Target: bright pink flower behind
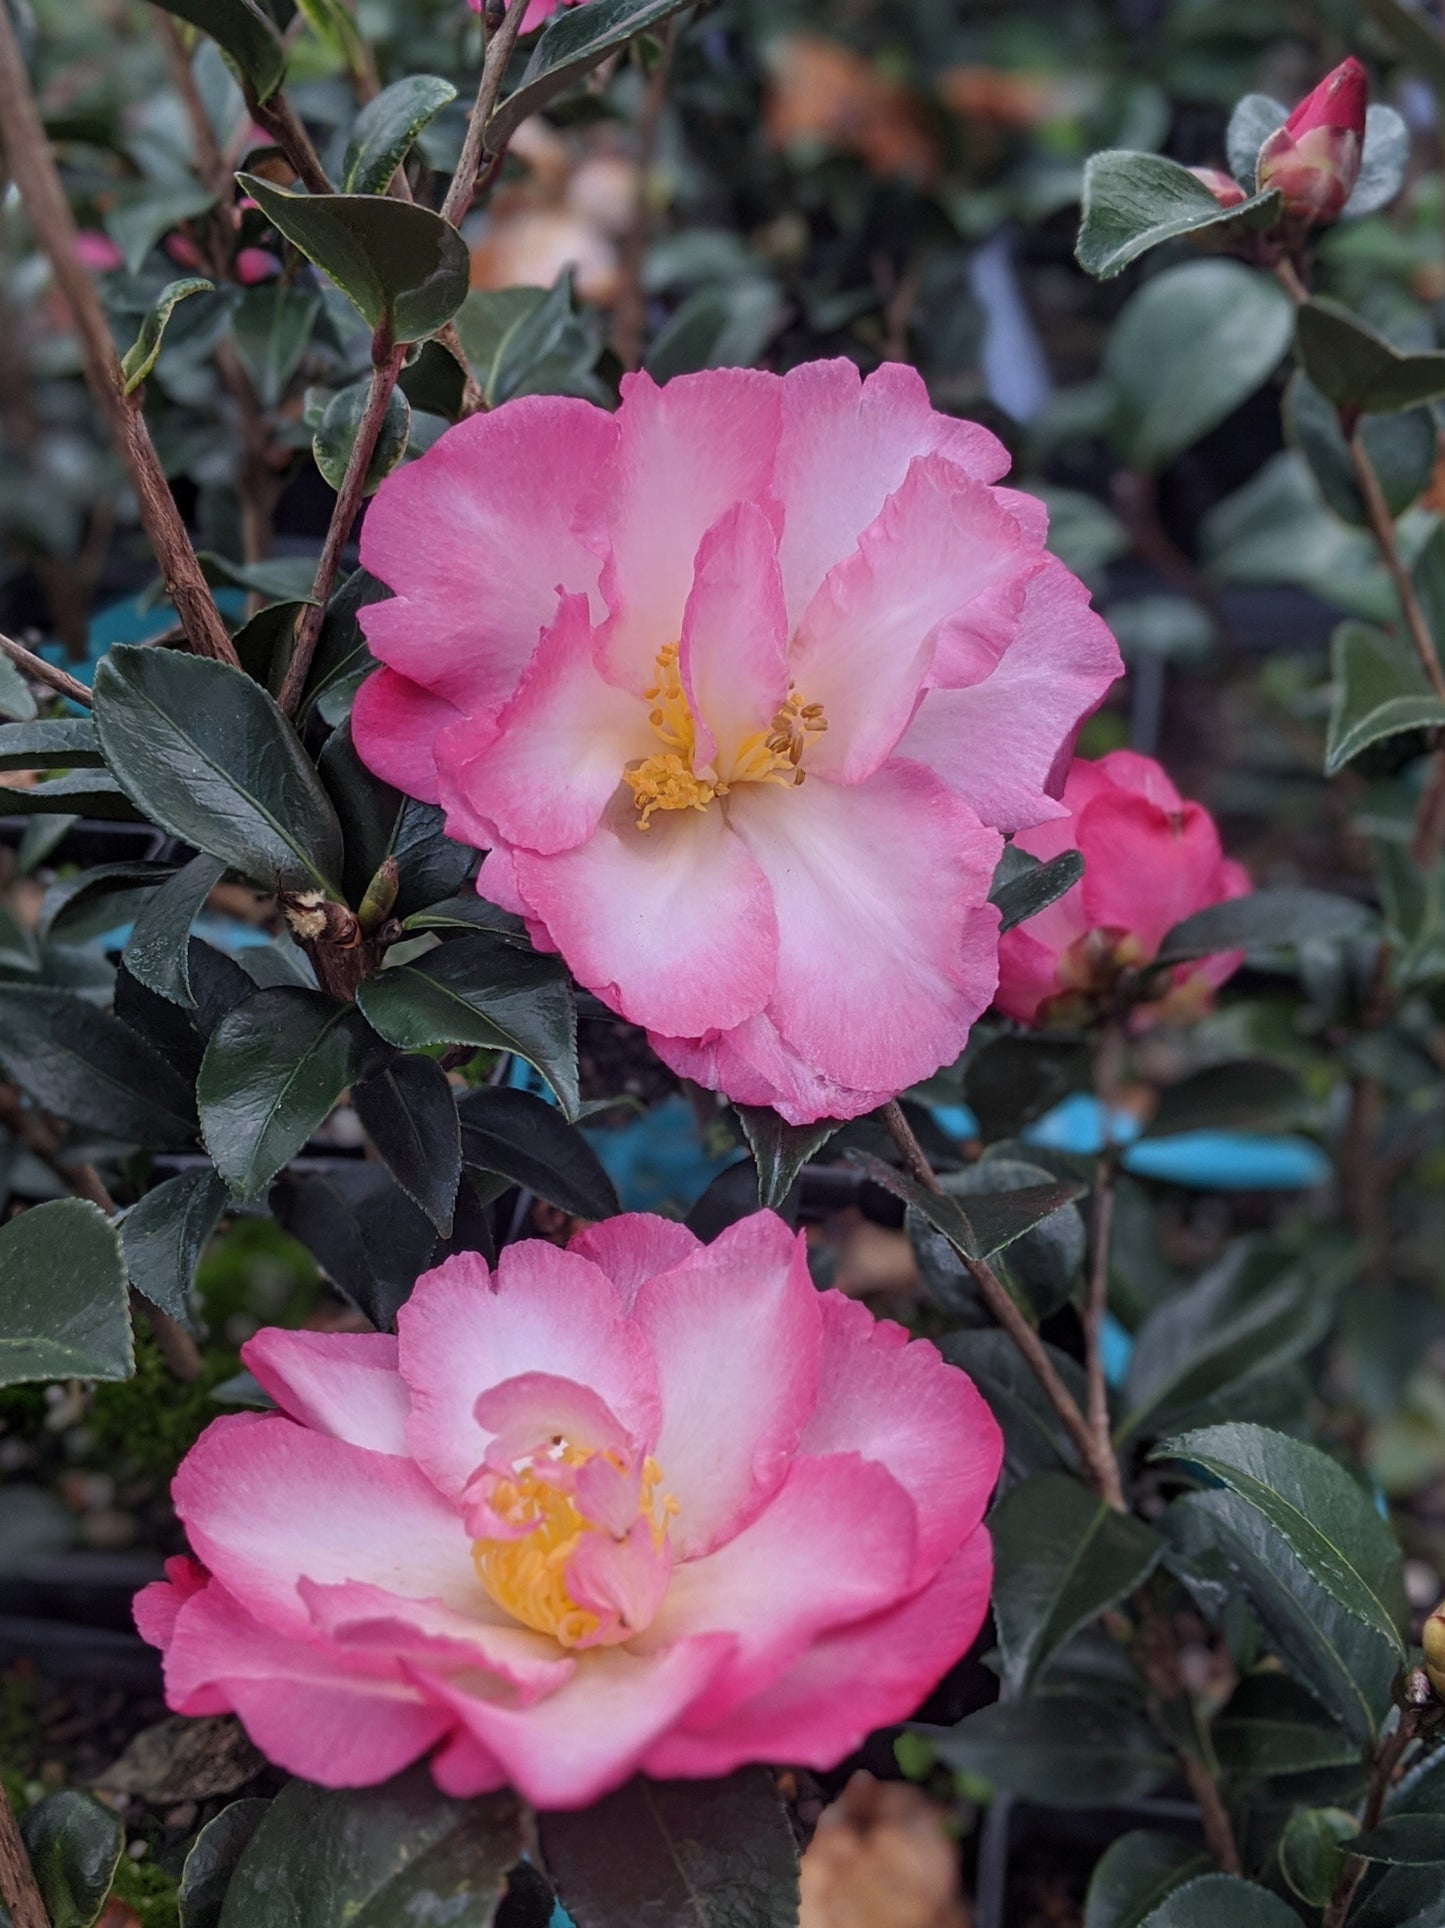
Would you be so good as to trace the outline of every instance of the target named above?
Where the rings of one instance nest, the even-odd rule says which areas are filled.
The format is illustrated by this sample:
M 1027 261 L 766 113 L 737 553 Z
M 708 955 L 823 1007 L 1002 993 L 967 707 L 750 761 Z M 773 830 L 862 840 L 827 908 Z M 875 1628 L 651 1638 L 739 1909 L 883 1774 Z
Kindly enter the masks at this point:
M 93 273 L 102 274 L 110 272 L 122 265 L 124 257 L 118 246 L 103 231 L 92 229 L 77 230 L 75 238 L 75 252 L 82 264 Z
M 679 1225 L 637 1214 L 590 1227 L 565 1252 L 536 1241 L 505 1248 L 495 1276 L 478 1255 L 461 1255 L 421 1278 L 398 1320 L 399 1337 L 262 1330 L 243 1351 L 280 1413 L 217 1419 L 181 1464 L 172 1493 L 198 1561 L 176 1560 L 136 1601 L 141 1633 L 164 1650 L 167 1704 L 182 1714 L 235 1710 L 258 1747 L 283 1768 L 329 1787 L 372 1784 L 429 1752 L 437 1785 L 464 1797 L 509 1783 L 542 1808 L 586 1805 L 639 1769 L 661 1777 L 714 1777 L 757 1758 L 829 1767 L 875 1728 L 907 1717 L 974 1639 L 987 1608 L 992 1554 L 981 1519 L 1000 1467 L 1000 1432 L 970 1381 L 927 1344 L 810 1281 L 802 1239 L 762 1212 L 704 1246 Z
M 521 31 L 527 33 L 541 26 L 563 5 L 581 4 L 581 0 L 528 0 L 527 10 L 523 20 Z M 467 0 L 471 10 L 479 13 L 483 11 L 483 0 Z
M 1202 805 L 1183 800 L 1157 761 L 1129 751 L 1116 751 L 1095 761 L 1074 760 L 1062 796 L 1072 817 L 1040 826 L 1015 838 L 1020 848 L 1044 861 L 1072 848 L 1081 851 L 1085 866 L 1081 881 L 1043 912 L 1005 934 L 1000 944 L 1000 982 L 995 1005 L 1002 1014 L 1032 1025 L 1067 1015 L 1110 991 L 1118 969 L 1148 964 L 1169 929 L 1198 910 L 1248 893 L 1252 886 L 1243 867 L 1223 856 L 1215 823 Z M 1196 1015 L 1242 960 L 1237 952 L 1175 966 L 1160 1015 Z
M 1283 125 L 1262 144 L 1257 165 L 1258 189 L 1276 188 L 1281 192 L 1284 214 L 1319 225 L 1333 221 L 1344 207 L 1359 175 L 1365 135 L 1368 83 L 1363 67 L 1351 56 L 1338 66 L 1295 107 Z
M 1008 458 L 986 429 L 934 413 L 914 371 L 888 364 L 866 380 L 840 360 L 776 375 L 727 369 L 656 384 L 631 376 L 615 416 L 576 399 L 527 398 L 464 422 L 380 488 L 362 529 L 362 563 L 397 594 L 360 618 L 384 669 L 360 690 L 352 721 L 360 753 L 385 780 L 444 806 L 450 835 L 490 851 L 479 878 L 483 895 L 524 917 L 538 945 L 559 951 L 578 980 L 647 1034 L 669 1066 L 744 1103 L 773 1105 L 793 1123 L 864 1113 L 956 1057 L 995 988 L 997 911 L 986 902 L 1001 835 L 1061 815 L 1055 797 L 1076 728 L 1120 671 L 1117 649 L 1080 584 L 1045 549 L 1042 505 L 996 485 Z

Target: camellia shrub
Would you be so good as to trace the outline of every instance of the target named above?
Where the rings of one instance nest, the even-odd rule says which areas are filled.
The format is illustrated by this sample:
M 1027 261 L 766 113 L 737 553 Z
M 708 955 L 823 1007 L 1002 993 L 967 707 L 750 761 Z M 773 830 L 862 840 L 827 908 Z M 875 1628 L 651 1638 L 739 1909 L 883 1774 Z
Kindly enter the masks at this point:
M 850 1920 L 809 1840 L 865 1875 L 869 1773 L 907 1784 L 948 1883 L 931 1926 L 962 1919 L 951 1832 L 983 1928 L 1428 1928 L 1445 1921 L 1445 1438 L 1439 1177 L 1445 1152 L 1445 570 L 1439 153 L 1372 90 L 1445 65 L 1437 23 L 1393 1 L 1332 72 L 1313 43 L 1294 105 L 1244 89 L 1258 62 L 1229 26 L 1204 83 L 1170 36 L 1083 100 L 1066 66 L 920 4 L 840 26 L 819 9 L 661 1 L 142 0 L 116 9 L 0 8 L 7 354 L 0 526 L 17 587 L 0 657 L 5 899 L 0 935 L 0 1918 L 13 1928 L 822 1927 Z M 1099 372 L 1029 400 L 988 282 L 1028 260 L 1090 320 Z M 1335 610 L 1329 662 L 1247 646 L 1241 588 L 1307 629 Z M 1217 152 L 1169 126 L 1166 101 L 1212 99 Z M 77 1572 L 134 1619 L 65 1606 Z M 524 286 L 489 278 L 539 249 Z

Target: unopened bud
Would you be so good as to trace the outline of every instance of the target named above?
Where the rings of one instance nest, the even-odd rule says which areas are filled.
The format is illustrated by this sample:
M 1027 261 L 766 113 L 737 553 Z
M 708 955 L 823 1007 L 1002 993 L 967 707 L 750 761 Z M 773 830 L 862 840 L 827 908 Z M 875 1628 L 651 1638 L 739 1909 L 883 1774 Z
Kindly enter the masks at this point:
M 1428 1618 L 1423 1629 L 1422 1640 L 1425 1672 L 1436 1694 L 1445 1699 L 1445 1603 L 1441 1603 Z
M 367 887 L 358 910 L 358 922 L 363 933 L 370 936 L 387 917 L 397 898 L 400 874 L 396 858 L 389 854 L 378 868 Z
M 1188 171 L 1208 190 L 1221 207 L 1227 209 L 1240 205 L 1248 198 L 1243 187 L 1229 175 L 1219 169 L 1207 167 L 1191 167 Z
M 1282 126 L 1261 145 L 1257 166 L 1257 183 L 1259 190 L 1276 189 L 1281 193 L 1284 215 L 1319 225 L 1334 221 L 1344 206 L 1359 176 L 1365 132 L 1367 79 L 1359 62 L 1350 56 L 1298 104 Z

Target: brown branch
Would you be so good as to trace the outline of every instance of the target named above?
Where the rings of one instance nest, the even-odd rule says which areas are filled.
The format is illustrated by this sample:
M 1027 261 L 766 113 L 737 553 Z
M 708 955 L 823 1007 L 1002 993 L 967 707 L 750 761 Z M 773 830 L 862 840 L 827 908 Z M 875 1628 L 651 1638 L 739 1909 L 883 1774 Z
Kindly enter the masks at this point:
M 1197 1736 L 1192 1700 L 1181 1678 L 1175 1625 L 1169 1615 L 1158 1607 L 1146 1589 L 1136 1600 L 1139 1616 L 1133 1658 L 1146 1683 L 1158 1711 L 1176 1702 L 1186 1705 Z M 1186 1780 L 1199 1806 L 1202 1829 L 1211 1854 L 1224 1873 L 1241 1874 L 1242 1864 L 1231 1820 L 1212 1769 L 1180 1739 L 1177 1722 L 1160 1722 L 1168 1734 Z
M 1407 631 L 1421 666 L 1437 698 L 1445 704 L 1445 677 L 1427 619 L 1397 545 L 1395 524 L 1371 461 L 1356 427 L 1349 435 L 1348 446 L 1355 479 L 1364 504 L 1371 533 L 1395 590 Z
M 217 140 L 197 85 L 189 54 L 173 18 L 157 7 L 153 12 L 153 22 L 160 40 L 170 78 L 182 103 L 190 130 L 197 172 L 208 188 L 224 203 L 231 202 L 234 183 L 231 172 Z
M 1097 1161 L 1093 1208 L 1093 1248 L 1083 1322 L 1085 1343 L 1087 1393 L 1087 1421 L 1095 1445 L 1096 1465 L 1109 1471 L 1108 1490 L 1101 1490 L 1101 1497 L 1118 1512 L 1126 1510 L 1112 1438 L 1103 1350 L 1103 1328 L 1107 1311 L 1110 1250 L 1116 1165 L 1112 1151 L 1106 1148 Z
M 93 707 L 92 693 L 87 687 L 65 671 L 48 663 L 24 646 L 0 632 L 0 650 L 26 675 L 87 708 Z
M 34 238 L 48 255 L 55 277 L 76 321 L 89 385 L 104 414 L 134 489 L 145 529 L 155 552 L 168 593 L 175 604 L 192 651 L 234 665 L 239 661 L 201 570 L 138 407 L 125 396 L 120 364 L 96 289 L 76 250 L 76 229 L 6 8 L 0 7 L 0 125 L 7 163 L 27 209 Z
M 264 101 L 259 100 L 251 89 L 246 88 L 246 105 L 252 119 L 269 134 L 307 190 L 313 194 L 328 194 L 334 191 L 304 125 L 282 93 L 278 91 Z
M 1361 1821 L 1361 1832 L 1368 1832 L 1377 1826 L 1395 1774 L 1416 1732 L 1417 1716 L 1415 1708 L 1403 1707 L 1397 1727 L 1379 1743 L 1371 1769 Z M 1343 1928 L 1357 1889 L 1369 1865 L 1364 1858 L 1350 1854 L 1343 1865 L 1320 1928 Z
M 443 218 L 457 228 L 471 208 L 485 158 L 486 164 L 485 180 L 489 181 L 501 156 L 485 152 L 486 125 L 496 106 L 509 60 L 519 35 L 526 8 L 522 0 L 511 0 L 500 26 L 490 37 L 487 44 L 479 86 L 462 152 L 442 209 Z
M 0 1897 L 7 1907 L 15 1928 L 50 1928 L 49 1916 L 34 1877 L 16 1820 L 2 1785 L 0 1785 Z
M 622 246 L 619 293 L 614 307 L 612 341 L 615 352 L 625 371 L 634 372 L 640 364 L 645 322 L 642 275 L 652 230 L 652 204 L 651 191 L 662 113 L 665 105 L 678 31 L 678 15 L 671 16 L 660 29 L 661 50 L 647 79 L 639 118 L 639 141 L 637 193 L 633 217 Z
M 1014 1341 L 1076 1447 L 1091 1484 L 1102 1500 L 1121 1511 L 1123 1507 L 1117 1462 L 1110 1447 L 1103 1452 L 1080 1409 L 1049 1358 L 1042 1341 L 987 1262 L 960 1255 L 993 1316 Z M 899 1149 L 910 1174 L 927 1190 L 941 1194 L 942 1187 L 896 1100 L 883 1106 L 879 1115 Z

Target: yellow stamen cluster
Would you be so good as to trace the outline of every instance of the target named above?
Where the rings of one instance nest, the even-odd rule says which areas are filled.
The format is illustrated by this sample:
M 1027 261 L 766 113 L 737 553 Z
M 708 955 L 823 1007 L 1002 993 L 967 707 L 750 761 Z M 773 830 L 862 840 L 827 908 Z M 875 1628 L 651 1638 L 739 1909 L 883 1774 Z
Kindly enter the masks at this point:
M 674 642 L 657 651 L 658 680 L 642 693 L 651 706 L 648 720 L 666 747 L 623 770 L 623 780 L 633 792 L 639 830 L 647 831 L 653 812 L 686 809 L 702 810 L 740 783 L 763 782 L 797 787 L 805 780 L 802 760 L 810 739 L 828 728 L 821 703 L 804 704 L 793 689 L 766 729 L 751 734 L 740 743 L 726 776 L 697 774 L 693 769 L 696 735 L 695 721 L 678 670 L 679 645 Z
M 603 1530 L 581 1513 L 572 1495 L 541 1476 L 530 1465 L 518 1468 L 510 1479 L 498 1479 L 488 1498 L 493 1511 L 509 1523 L 531 1527 L 522 1537 L 479 1539 L 472 1547 L 473 1564 L 487 1596 L 522 1624 L 554 1638 L 565 1648 L 576 1648 L 596 1633 L 601 1623 L 597 1614 L 578 1606 L 566 1589 L 566 1564 L 585 1533 Z M 668 1519 L 679 1510 L 677 1501 L 669 1496 L 659 1501 L 655 1493 L 663 1475 L 651 1456 L 644 1463 L 640 1484 L 639 1516 L 648 1522 L 655 1550 L 660 1550 L 666 1537 Z M 578 1467 L 594 1456 L 593 1449 L 561 1447 L 556 1454 L 556 1462 Z

